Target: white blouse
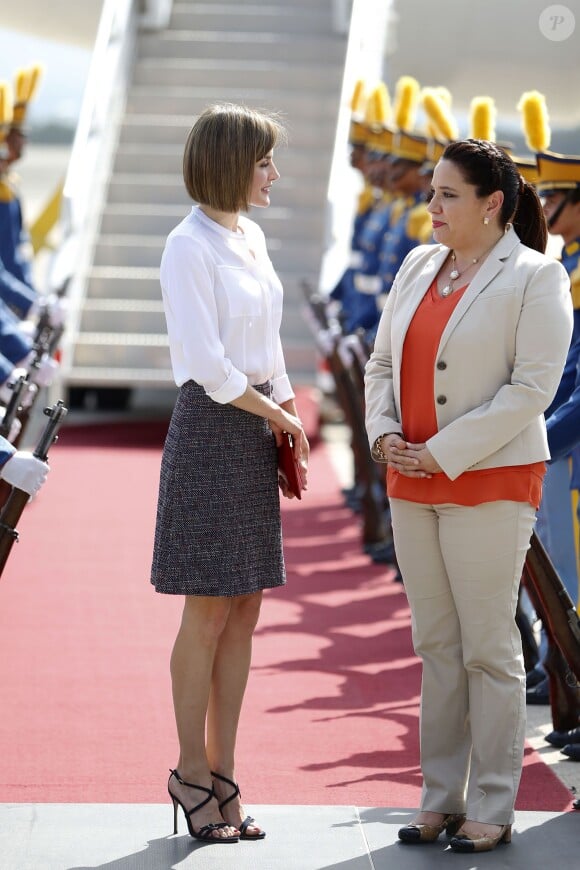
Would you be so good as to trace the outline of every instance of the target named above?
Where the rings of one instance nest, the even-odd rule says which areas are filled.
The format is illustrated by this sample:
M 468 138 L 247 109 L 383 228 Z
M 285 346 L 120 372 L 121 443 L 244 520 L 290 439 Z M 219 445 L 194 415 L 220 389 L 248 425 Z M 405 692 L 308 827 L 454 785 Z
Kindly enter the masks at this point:
M 240 215 L 237 233 L 208 218 L 198 206 L 194 206 L 189 214 L 168 236 L 161 262 L 160 276 L 173 372 L 178 387 L 190 379 L 201 385 L 214 401 L 225 404 L 241 396 L 248 386 L 272 381 L 274 401 L 281 403 L 295 397 L 286 372 L 279 332 L 281 323 L 283 290 L 267 252 L 264 235 L 258 224 Z

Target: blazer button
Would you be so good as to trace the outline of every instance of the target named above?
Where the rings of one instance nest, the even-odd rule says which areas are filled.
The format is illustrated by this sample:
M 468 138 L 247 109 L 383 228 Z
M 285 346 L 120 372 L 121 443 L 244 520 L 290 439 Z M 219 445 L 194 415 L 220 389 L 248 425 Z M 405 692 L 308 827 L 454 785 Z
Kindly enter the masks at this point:
M 437 398 L 437 403 L 440 405 L 444 405 L 447 401 L 447 400 L 446 396 L 442 395 L 439 395 Z
M 447 364 L 445 361 L 441 360 L 440 359 L 437 363 L 437 369 L 440 370 L 444 370 L 447 368 Z

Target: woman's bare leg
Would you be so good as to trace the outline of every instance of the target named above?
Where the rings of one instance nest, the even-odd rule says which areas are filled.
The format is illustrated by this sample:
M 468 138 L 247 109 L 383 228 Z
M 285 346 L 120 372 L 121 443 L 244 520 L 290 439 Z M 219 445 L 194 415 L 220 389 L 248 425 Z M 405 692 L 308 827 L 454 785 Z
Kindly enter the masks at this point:
M 183 781 L 211 788 L 212 783 L 205 745 L 205 727 L 212 675 L 218 644 L 227 624 L 230 613 L 231 599 L 216 597 L 186 596 L 181 625 L 177 635 L 171 658 L 171 668 L 173 699 L 180 751 L 177 769 Z M 180 785 L 173 776 L 170 783 L 172 793 L 179 798 L 186 809 L 190 809 L 208 796 L 205 792 Z M 208 823 L 218 823 L 222 821 L 216 801 L 212 800 L 192 817 L 192 825 L 196 830 Z M 214 832 L 214 837 L 231 836 L 235 831 L 229 827 Z
M 208 709 L 207 746 L 207 755 L 211 770 L 235 781 L 235 747 L 240 713 L 249 673 L 252 647 L 252 637 L 259 617 L 262 593 L 258 593 L 237 597 L 232 600 L 230 613 L 225 628 L 220 637 L 215 657 Z M 246 816 L 238 798 L 229 802 L 223 809 L 224 819 L 233 825 L 239 825 Z M 231 794 L 232 788 L 216 779 L 214 786 L 219 799 L 223 800 Z M 247 833 L 254 835 L 260 831 L 258 827 L 250 826 Z

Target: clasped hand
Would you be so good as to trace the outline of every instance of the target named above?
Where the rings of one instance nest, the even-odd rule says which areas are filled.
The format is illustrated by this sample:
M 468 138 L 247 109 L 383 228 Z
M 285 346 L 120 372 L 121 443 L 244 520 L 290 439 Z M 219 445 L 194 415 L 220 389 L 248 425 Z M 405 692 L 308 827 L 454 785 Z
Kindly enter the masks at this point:
M 383 437 L 382 447 L 387 459 L 388 464 L 401 474 L 408 477 L 429 478 L 435 473 L 441 472 L 442 470 L 427 447 L 425 443 L 417 444 L 406 442 L 401 436 L 394 434 Z

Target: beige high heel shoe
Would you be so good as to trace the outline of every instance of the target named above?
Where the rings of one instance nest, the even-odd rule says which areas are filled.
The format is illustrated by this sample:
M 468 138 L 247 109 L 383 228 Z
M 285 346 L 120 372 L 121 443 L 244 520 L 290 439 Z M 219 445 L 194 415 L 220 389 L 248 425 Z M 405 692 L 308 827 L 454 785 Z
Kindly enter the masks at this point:
M 445 830 L 448 837 L 452 837 L 460 828 L 466 819 L 465 815 L 451 814 L 444 817 L 440 825 L 416 824 L 410 824 L 403 827 L 398 831 L 398 837 L 405 844 L 426 843 L 431 843 L 436 841 L 441 833 Z
M 450 844 L 453 851 L 460 852 L 473 852 L 492 851 L 501 841 L 507 844 L 511 843 L 511 824 L 503 825 L 496 836 L 486 835 L 475 835 L 459 832 L 451 839 Z

